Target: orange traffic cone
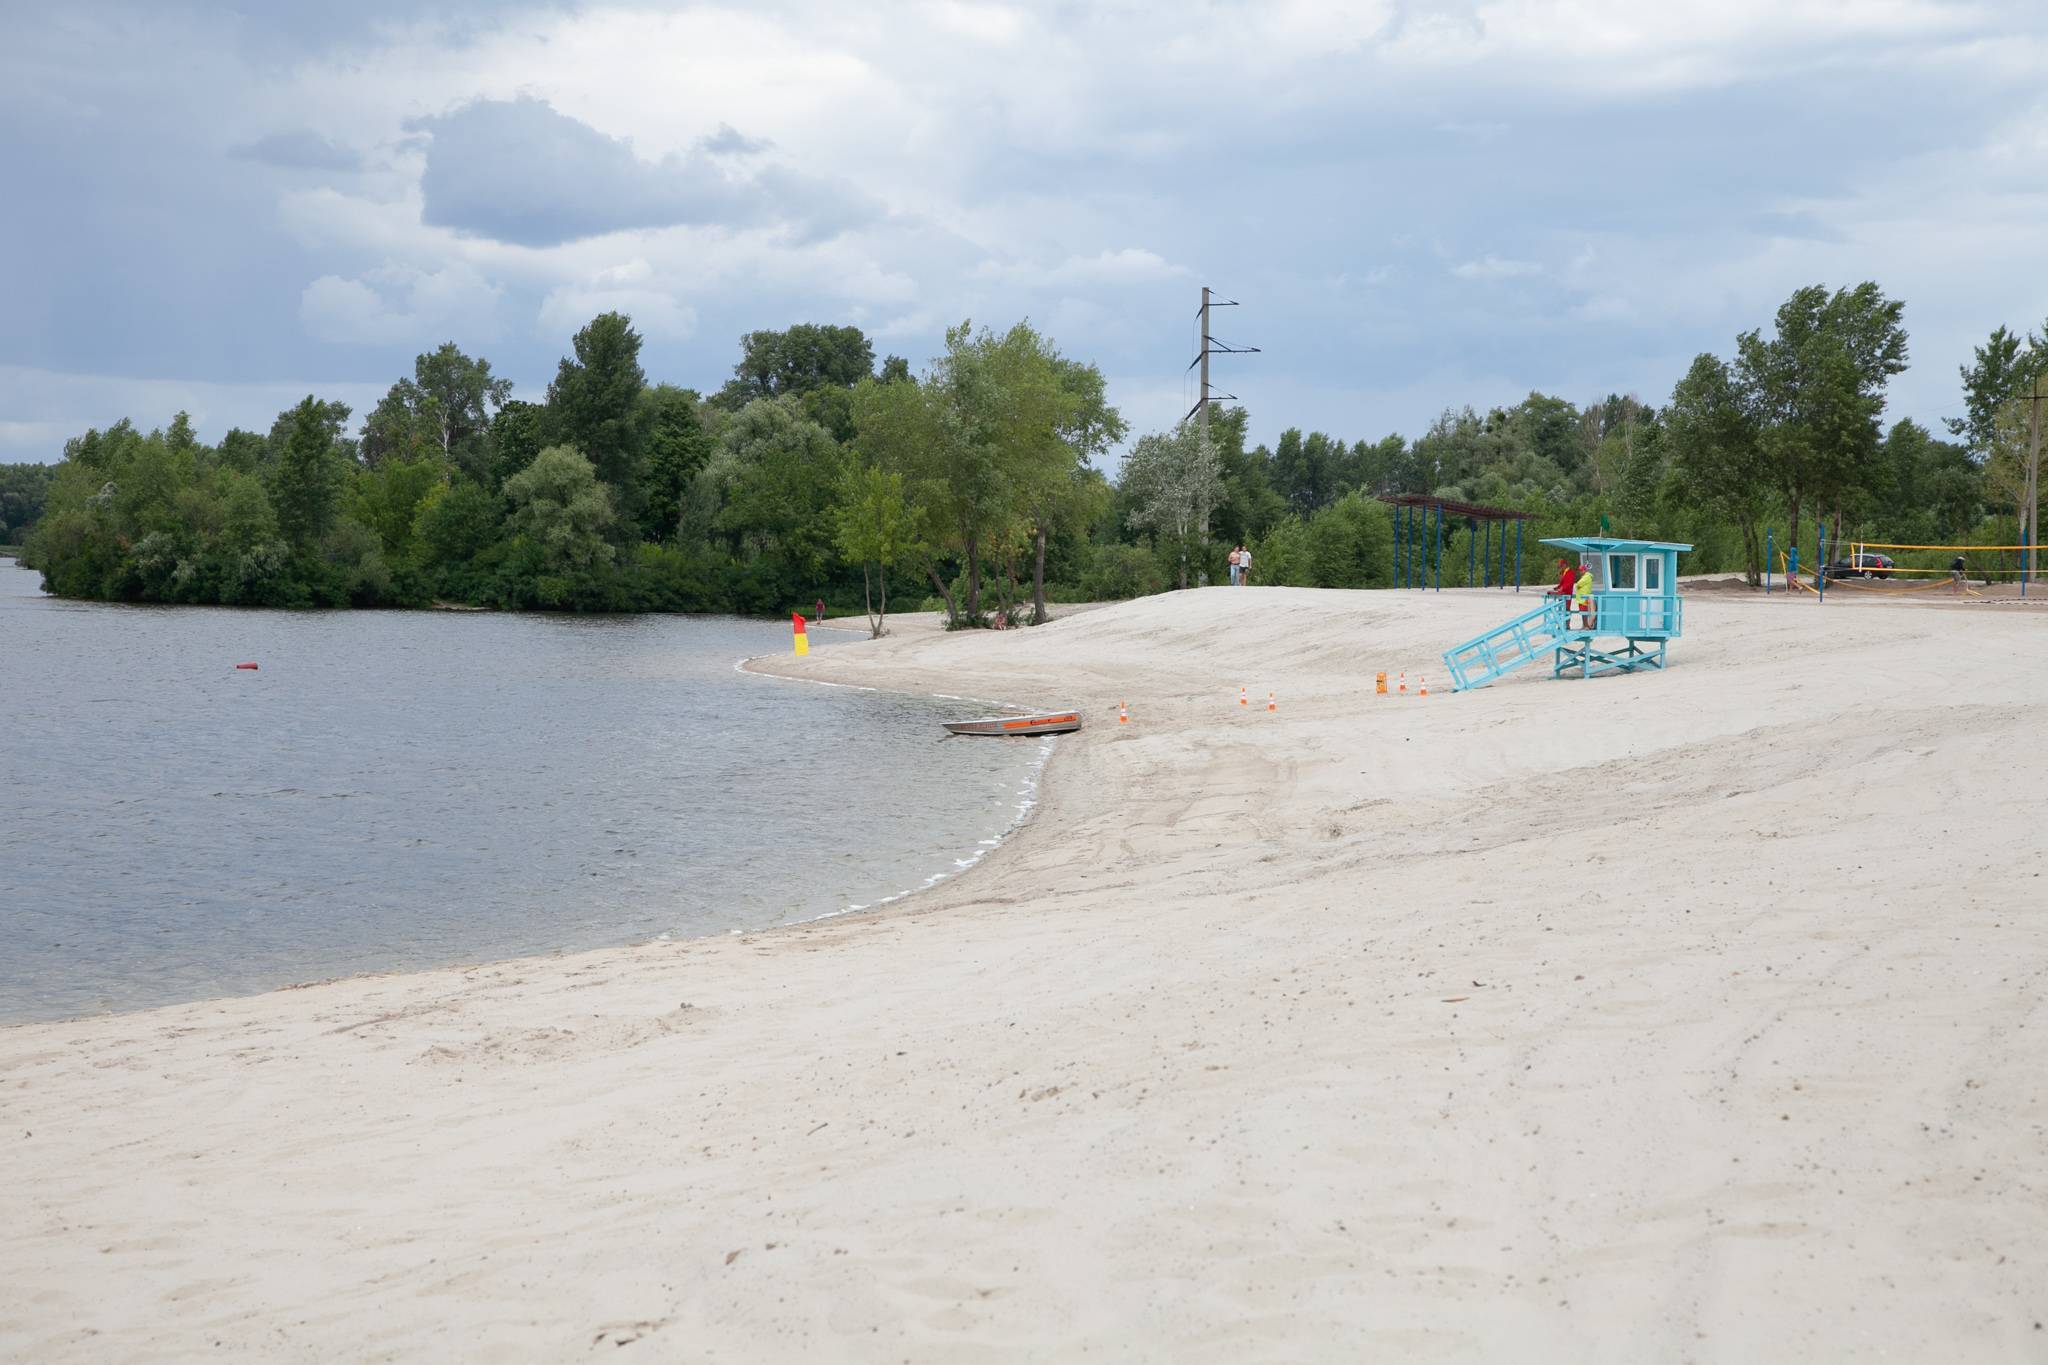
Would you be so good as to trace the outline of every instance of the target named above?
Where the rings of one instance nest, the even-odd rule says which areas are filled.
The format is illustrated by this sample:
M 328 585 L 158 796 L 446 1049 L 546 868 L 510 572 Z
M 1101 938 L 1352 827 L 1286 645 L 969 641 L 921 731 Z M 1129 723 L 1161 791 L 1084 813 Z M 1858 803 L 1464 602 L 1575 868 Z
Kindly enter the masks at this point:
M 1248 707 L 1248 702 L 1247 689 L 1241 686 L 1239 702 L 1241 707 Z
M 1277 706 L 1274 692 L 1269 690 L 1267 708 L 1268 712 L 1273 712 L 1277 711 Z
M 1405 670 L 1399 674 L 1398 689 L 1399 695 L 1406 695 L 1408 691 L 1405 676 Z
M 1383 670 L 1376 674 L 1376 695 L 1384 696 L 1388 694 L 1387 675 Z
M 1429 695 L 1429 691 L 1426 680 L 1426 674 L 1420 678 L 1420 688 L 1419 695 L 1425 698 Z
M 1128 724 L 1127 704 L 1123 701 L 1119 702 L 1119 725 Z

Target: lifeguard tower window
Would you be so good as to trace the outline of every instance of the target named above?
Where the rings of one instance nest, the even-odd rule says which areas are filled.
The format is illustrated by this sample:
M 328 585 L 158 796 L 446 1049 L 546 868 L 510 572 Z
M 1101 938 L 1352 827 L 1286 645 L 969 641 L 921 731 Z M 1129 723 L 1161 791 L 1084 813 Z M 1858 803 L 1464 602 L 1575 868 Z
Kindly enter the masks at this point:
M 1634 554 L 1615 554 L 1610 556 L 1610 589 L 1617 591 L 1635 591 L 1635 570 L 1637 558 Z
M 1663 560 L 1661 555 L 1645 555 L 1643 558 L 1644 590 L 1649 593 L 1660 593 L 1662 589 L 1662 578 Z

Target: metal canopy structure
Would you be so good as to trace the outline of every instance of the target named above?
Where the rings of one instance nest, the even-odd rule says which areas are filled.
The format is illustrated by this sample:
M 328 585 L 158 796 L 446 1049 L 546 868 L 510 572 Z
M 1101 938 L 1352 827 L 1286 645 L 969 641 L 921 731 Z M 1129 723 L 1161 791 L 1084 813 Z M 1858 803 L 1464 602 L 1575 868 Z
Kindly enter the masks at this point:
M 1430 588 L 1434 566 L 1434 588 L 1441 590 L 1444 518 L 1463 518 L 1477 535 L 1468 543 L 1468 585 L 1508 587 L 1507 522 L 1515 523 L 1513 581 L 1516 592 L 1521 590 L 1522 523 L 1536 518 L 1534 513 L 1456 501 L 1423 494 L 1380 493 L 1377 500 L 1393 506 L 1395 587 Z M 1434 556 L 1430 548 L 1432 512 L 1434 516 Z M 1492 528 L 1496 523 L 1502 526 L 1497 535 Z

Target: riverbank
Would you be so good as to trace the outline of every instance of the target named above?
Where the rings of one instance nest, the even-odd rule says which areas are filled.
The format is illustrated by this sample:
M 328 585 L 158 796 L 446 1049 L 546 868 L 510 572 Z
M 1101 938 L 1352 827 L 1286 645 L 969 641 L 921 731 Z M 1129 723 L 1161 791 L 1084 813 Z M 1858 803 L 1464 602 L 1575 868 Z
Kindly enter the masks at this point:
M 1372 672 L 1430 674 L 1440 648 L 1512 613 L 1514 594 L 1212 589 L 1121 604 L 1030 631 L 945 633 L 905 618 L 891 637 L 767 665 L 818 680 L 1085 707 L 1091 720 L 1046 772 L 1038 817 L 977 868 L 894 911 L 734 937 L 350 982 L 0 1034 L 9 1157 L 0 1356 L 563 1359 L 620 1344 L 650 1359 L 1301 1359 L 2010 1358 L 2039 1348 L 2048 1235 L 2038 1190 L 2042 988 L 2048 969 L 2037 792 L 2013 778 L 2048 759 L 2039 699 L 2048 635 L 2029 614 L 1772 608 L 1700 599 L 1666 675 L 1576 683 L 1515 680 L 1466 696 L 1375 698 Z

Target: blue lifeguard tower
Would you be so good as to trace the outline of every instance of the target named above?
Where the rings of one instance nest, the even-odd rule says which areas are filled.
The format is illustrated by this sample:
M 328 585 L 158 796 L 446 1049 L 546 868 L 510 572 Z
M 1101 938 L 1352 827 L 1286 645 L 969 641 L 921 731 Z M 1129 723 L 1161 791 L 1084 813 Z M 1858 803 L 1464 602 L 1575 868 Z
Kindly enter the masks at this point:
M 1548 595 L 1541 606 L 1445 652 L 1443 658 L 1457 691 L 1480 686 L 1548 655 L 1553 663 L 1553 677 L 1588 677 L 1664 666 L 1667 642 L 1682 635 L 1683 601 L 1677 591 L 1677 556 L 1692 545 L 1605 537 L 1559 537 L 1541 542 L 1577 553 L 1581 568 L 1592 573 L 1590 609 L 1577 612 L 1567 597 Z

